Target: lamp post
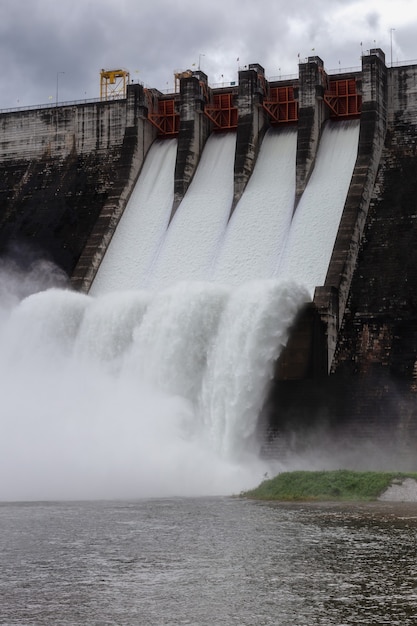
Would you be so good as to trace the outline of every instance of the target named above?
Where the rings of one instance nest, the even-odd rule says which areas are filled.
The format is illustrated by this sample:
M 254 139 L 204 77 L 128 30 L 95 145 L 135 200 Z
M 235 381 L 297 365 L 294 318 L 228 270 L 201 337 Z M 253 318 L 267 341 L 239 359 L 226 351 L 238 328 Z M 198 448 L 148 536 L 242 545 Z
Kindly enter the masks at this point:
M 390 46 L 391 64 L 391 69 L 393 66 L 393 31 L 395 31 L 395 28 L 391 28 L 390 31 Z
M 65 74 L 65 72 L 63 71 L 58 71 L 56 77 L 56 106 L 58 105 L 58 101 L 59 85 L 59 75 L 61 74 Z
M 199 56 L 198 70 L 202 69 L 201 68 L 201 57 L 203 57 L 206 55 L 202 53 L 200 53 Z

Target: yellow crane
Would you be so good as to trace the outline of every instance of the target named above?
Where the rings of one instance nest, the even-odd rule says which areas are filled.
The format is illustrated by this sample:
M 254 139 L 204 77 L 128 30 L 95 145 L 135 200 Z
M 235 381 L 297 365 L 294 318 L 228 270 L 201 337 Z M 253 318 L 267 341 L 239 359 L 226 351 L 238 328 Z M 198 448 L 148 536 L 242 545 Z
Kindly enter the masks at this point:
M 128 71 L 121 69 L 106 70 L 102 69 L 100 73 L 100 100 L 108 100 L 122 98 L 126 98 L 127 89 L 127 85 L 130 79 L 130 75 Z

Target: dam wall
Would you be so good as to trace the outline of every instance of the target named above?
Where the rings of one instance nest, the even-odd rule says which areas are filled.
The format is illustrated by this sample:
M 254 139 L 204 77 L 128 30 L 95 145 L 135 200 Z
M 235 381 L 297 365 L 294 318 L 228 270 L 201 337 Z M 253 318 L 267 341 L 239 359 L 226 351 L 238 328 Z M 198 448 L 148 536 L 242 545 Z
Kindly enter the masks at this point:
M 318 414 L 331 415 L 341 423 L 354 413 L 359 421 L 377 404 L 387 407 L 397 385 L 406 394 L 408 420 L 417 386 L 416 277 L 415 204 L 416 190 L 417 65 L 386 67 L 383 51 L 375 48 L 362 57 L 362 67 L 328 74 L 320 57 L 313 56 L 300 63 L 298 76 L 267 80 L 262 66 L 256 63 L 240 69 L 237 83 L 211 88 L 204 72 L 188 70 L 178 75 L 178 89 L 170 95 L 132 83 L 127 86 L 126 97 L 117 100 L 62 104 L 0 113 L 0 255 L 13 258 L 25 268 L 36 258 L 49 258 L 65 270 L 76 290 L 88 292 L 130 197 L 150 147 L 158 139 L 175 138 L 177 142 L 171 220 L 193 180 L 208 138 L 215 133 L 236 133 L 233 199 L 230 206 L 231 217 L 254 171 L 265 134 L 269 128 L 291 127 L 297 130 L 294 215 L 314 170 L 325 122 L 360 119 L 358 153 L 325 281 L 316 287 L 313 302 L 296 318 L 290 339 L 277 364 L 273 391 L 267 403 L 270 407 L 272 430 L 278 430 L 288 422 L 311 420 L 312 397 Z M 273 411 L 279 405 L 279 418 Z
M 358 156 L 325 283 L 315 289 L 314 309 L 306 312 L 296 321 L 287 351 L 281 356 L 274 388 L 269 400 L 271 437 L 290 432 L 295 441 L 299 432 L 305 433 L 319 425 L 343 434 L 347 444 L 371 438 L 377 444 L 378 440 L 390 450 L 400 449 L 405 458 L 414 456 L 417 427 L 417 280 L 414 269 L 417 262 L 416 206 L 417 188 L 417 65 L 385 67 L 382 54 L 363 58 L 361 123 Z M 327 354 L 320 351 L 327 345 Z
M 17 257 L 21 263 L 30 263 L 37 258 L 48 258 L 64 269 L 67 274 L 74 277 L 74 285 L 79 288 L 94 266 L 98 266 L 105 249 L 135 183 L 145 156 L 156 134 L 156 130 L 146 121 L 142 86 L 134 85 L 129 91 L 128 98 L 120 101 L 83 103 L 47 107 L 30 110 L 5 112 L 0 115 L 0 255 Z
M 318 286 L 315 293 L 314 301 L 320 311 L 327 327 L 328 366 L 331 367 L 341 322 L 343 318 L 351 282 L 357 259 L 360 244 L 377 173 L 386 133 L 388 108 L 387 71 L 385 64 L 385 57 L 381 50 L 376 49 L 362 58 L 361 91 L 362 98 L 359 142 L 357 159 L 328 270 L 324 286 Z
M 390 422 L 400 425 L 396 432 L 407 438 L 417 431 L 417 410 L 416 403 L 417 381 L 417 278 L 415 270 L 417 259 L 417 221 L 416 208 L 417 186 L 417 66 L 395 67 L 388 70 L 387 94 L 388 106 L 387 130 L 376 180 L 370 195 L 370 206 L 359 248 L 359 252 L 332 366 L 331 377 L 339 388 L 343 389 L 346 401 L 346 411 L 353 411 L 348 389 L 355 380 L 355 414 L 359 424 L 370 417 L 377 423 Z

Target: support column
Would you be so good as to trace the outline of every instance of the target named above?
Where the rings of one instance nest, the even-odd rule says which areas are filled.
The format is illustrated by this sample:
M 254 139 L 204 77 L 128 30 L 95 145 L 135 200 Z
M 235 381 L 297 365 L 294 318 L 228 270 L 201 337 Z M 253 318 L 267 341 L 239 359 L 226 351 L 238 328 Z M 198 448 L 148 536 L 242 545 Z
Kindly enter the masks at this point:
M 326 286 L 335 286 L 339 293 L 339 327 L 342 321 L 361 240 L 384 143 L 387 123 L 387 69 L 385 65 L 385 55 L 381 50 L 375 49 L 362 58 L 362 107 L 358 150 L 358 154 L 347 198 L 341 220 L 325 283 Z
M 325 341 L 326 363 L 327 373 L 329 373 L 336 348 L 339 325 L 339 311 L 338 292 L 335 287 L 316 287 L 314 295 L 314 304 L 317 309 L 325 331 Z
M 201 71 L 197 71 L 188 76 L 180 77 L 180 84 L 181 101 L 180 108 L 180 122 L 174 184 L 174 202 L 171 215 L 172 219 L 192 180 L 196 170 L 206 141 L 210 132 L 210 121 L 203 113 L 205 103 L 208 93 L 207 76 Z
M 243 192 L 253 171 L 265 131 L 269 122 L 266 111 L 262 108 L 262 103 L 265 93 L 265 83 L 264 68 L 258 64 L 250 64 L 248 69 L 239 71 L 238 116 L 237 137 L 234 170 L 234 194 L 231 216 Z
M 329 115 L 323 99 L 325 90 L 326 79 L 323 67 L 323 61 L 317 56 L 307 58 L 307 62 L 299 64 L 299 87 L 298 91 L 299 109 L 296 164 L 296 193 L 295 208 L 305 189 L 313 169 L 320 138 L 322 125 Z

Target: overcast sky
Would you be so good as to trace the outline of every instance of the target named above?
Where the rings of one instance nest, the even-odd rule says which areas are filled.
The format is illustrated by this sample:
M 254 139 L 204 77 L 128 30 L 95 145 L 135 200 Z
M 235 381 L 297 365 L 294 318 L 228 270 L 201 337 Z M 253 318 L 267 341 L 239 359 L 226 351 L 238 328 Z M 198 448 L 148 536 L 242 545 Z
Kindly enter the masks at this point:
M 375 46 L 380 47 L 385 51 L 387 62 L 407 61 L 417 58 L 417 0 L 146 0 L 0 0 L 0 31 L 1 85 L 0 108 L 35 105 L 55 101 L 58 85 L 58 100 L 65 101 L 99 97 L 101 69 L 123 68 L 129 71 L 132 79 L 162 90 L 174 88 L 174 71 L 199 67 L 208 74 L 210 85 L 237 80 L 238 67 L 251 63 L 261 63 L 268 78 L 298 73 L 298 54 L 301 60 L 312 55 L 321 56 L 327 70 L 360 66 L 361 53 Z

